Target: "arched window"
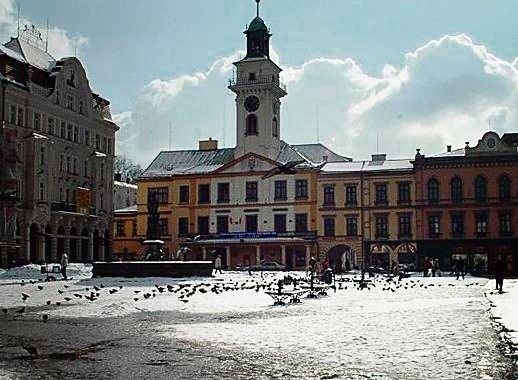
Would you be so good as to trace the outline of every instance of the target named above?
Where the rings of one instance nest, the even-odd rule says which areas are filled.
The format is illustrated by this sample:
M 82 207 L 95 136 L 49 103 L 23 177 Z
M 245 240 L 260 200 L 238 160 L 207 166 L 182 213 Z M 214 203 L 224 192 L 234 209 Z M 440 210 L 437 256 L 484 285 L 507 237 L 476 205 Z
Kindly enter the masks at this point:
M 482 176 L 477 176 L 475 180 L 475 200 L 478 201 L 485 201 L 487 197 L 487 184 L 486 179 Z
M 463 198 L 462 180 L 458 177 L 454 177 L 451 181 L 450 185 L 451 189 L 451 200 L 454 202 L 461 202 Z
M 278 125 L 277 119 L 278 118 L 274 117 L 272 123 L 272 135 L 273 137 L 277 137 L 279 136 Z
M 433 178 L 428 181 L 428 200 L 432 202 L 438 202 L 439 200 L 439 182 L 434 178 Z
M 499 180 L 499 198 L 502 200 L 509 200 L 511 197 L 511 182 L 510 178 L 506 175 L 502 175 Z
M 257 117 L 255 114 L 251 114 L 247 116 L 246 121 L 246 135 L 256 135 L 258 134 L 257 125 L 258 124 Z

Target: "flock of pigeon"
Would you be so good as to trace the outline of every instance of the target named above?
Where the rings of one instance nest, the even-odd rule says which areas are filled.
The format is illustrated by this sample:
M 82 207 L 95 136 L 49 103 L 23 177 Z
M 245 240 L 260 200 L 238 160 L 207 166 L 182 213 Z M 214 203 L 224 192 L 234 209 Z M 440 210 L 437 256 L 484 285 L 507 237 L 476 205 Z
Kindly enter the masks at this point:
M 180 302 L 187 303 L 196 294 L 212 294 L 216 295 L 226 292 L 231 292 L 247 290 L 264 291 L 279 291 L 280 287 L 287 289 L 290 285 L 294 287 L 310 287 L 310 278 L 301 274 L 300 276 L 288 275 L 283 278 L 275 274 L 261 274 L 260 278 L 253 276 L 251 278 L 225 282 L 223 278 L 197 283 L 180 283 L 172 285 L 162 285 L 155 284 L 152 288 L 132 290 L 132 298 L 134 302 L 141 302 L 159 296 L 166 295 L 175 296 Z M 347 276 L 338 278 L 329 286 L 336 291 L 341 290 L 354 289 L 362 291 L 369 291 L 375 288 L 392 293 L 399 291 L 417 288 L 426 289 L 433 287 L 447 286 L 451 287 L 463 285 L 467 287 L 480 285 L 478 282 L 468 282 L 442 283 L 424 282 L 418 278 L 400 279 L 396 277 L 382 276 L 378 275 L 371 279 L 362 280 L 359 276 Z M 60 306 L 72 303 L 72 301 L 80 302 L 85 301 L 94 302 L 102 297 L 117 295 L 124 287 L 120 286 L 106 286 L 101 283 L 98 285 L 86 286 L 80 289 L 70 289 L 70 285 L 64 283 L 62 287 L 57 289 L 58 301 L 46 300 L 46 305 L 30 307 L 40 310 L 47 307 Z M 44 290 L 44 285 L 39 281 L 32 280 L 28 282 L 23 281 L 19 284 L 26 289 L 30 288 L 37 292 Z M 2 313 L 6 316 L 12 313 L 17 317 L 21 316 L 29 311 L 27 305 L 13 310 L 2 308 Z M 28 291 L 21 291 L 21 299 L 24 304 L 32 295 Z M 46 323 L 49 319 L 49 314 L 44 313 L 41 318 Z M 315 284 L 322 284 L 315 280 Z

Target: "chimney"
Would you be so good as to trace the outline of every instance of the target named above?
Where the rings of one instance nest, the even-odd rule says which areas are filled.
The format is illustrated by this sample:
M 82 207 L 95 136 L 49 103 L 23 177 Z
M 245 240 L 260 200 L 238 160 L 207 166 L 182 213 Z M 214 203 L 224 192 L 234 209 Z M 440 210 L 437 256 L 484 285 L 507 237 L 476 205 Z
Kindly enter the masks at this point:
M 206 151 L 217 150 L 218 148 L 218 140 L 213 140 L 210 136 L 208 140 L 200 140 L 199 143 L 199 150 L 202 151 Z
M 465 148 L 469 148 L 469 141 L 467 142 L 465 142 Z
M 447 152 L 451 152 L 452 148 L 452 146 L 451 145 L 447 145 Z
M 386 159 L 386 154 L 372 154 L 372 161 L 378 162 L 379 161 L 385 161 Z
M 122 173 L 114 173 L 114 180 L 117 181 L 121 182 L 122 180 Z
M 323 155 L 322 158 L 323 161 L 327 162 L 328 160 L 328 156 L 327 155 Z

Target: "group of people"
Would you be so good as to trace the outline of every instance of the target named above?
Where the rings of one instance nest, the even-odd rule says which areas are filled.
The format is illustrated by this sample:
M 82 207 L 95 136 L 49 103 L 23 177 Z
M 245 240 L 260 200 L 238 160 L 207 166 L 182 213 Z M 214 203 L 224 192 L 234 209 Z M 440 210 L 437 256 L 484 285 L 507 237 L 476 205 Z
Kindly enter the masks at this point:
M 425 257 L 423 264 L 423 276 L 426 277 L 430 277 L 428 276 L 434 277 L 438 276 L 438 277 L 442 276 L 442 272 L 440 268 L 439 258 L 431 258 Z

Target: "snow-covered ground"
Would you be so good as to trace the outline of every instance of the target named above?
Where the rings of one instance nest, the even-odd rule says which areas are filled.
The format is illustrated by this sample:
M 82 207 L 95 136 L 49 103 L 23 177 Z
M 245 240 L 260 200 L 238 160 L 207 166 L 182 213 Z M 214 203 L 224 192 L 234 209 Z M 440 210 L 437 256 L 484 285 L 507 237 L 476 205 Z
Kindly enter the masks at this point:
M 369 289 L 358 290 L 353 275 L 344 276 L 337 291 L 316 299 L 303 299 L 302 303 L 273 307 L 273 301 L 264 291 L 263 285 L 273 284 L 283 273 L 249 274 L 241 272 L 230 272 L 211 278 L 172 279 L 164 278 L 129 279 L 117 278 L 91 278 L 91 267 L 77 265 L 68 268 L 73 280 L 44 282 L 38 267 L 27 267 L 0 273 L 0 308 L 6 308 L 7 314 L 1 318 L 41 320 L 45 314 L 51 319 L 85 317 L 104 318 L 128 316 L 135 313 L 174 312 L 181 317 L 162 320 L 156 330 L 157 339 L 187 342 L 194 347 L 205 347 L 211 352 L 232 352 L 240 366 L 245 366 L 253 378 L 285 377 L 290 378 L 368 378 L 401 379 L 442 378 L 498 379 L 510 364 L 497 349 L 498 340 L 487 312 L 489 303 L 495 304 L 491 311 L 502 319 L 508 328 L 518 330 L 514 308 L 518 294 L 518 282 L 506 281 L 507 294 L 489 295 L 489 287 L 495 284 L 484 279 L 468 277 L 458 281 L 450 277 L 432 278 L 412 277 L 397 284 L 378 277 Z M 22 292 L 30 297 L 23 301 Z M 24 314 L 17 313 L 25 306 Z M 93 295 L 93 300 L 84 299 Z
M 493 280 L 488 282 L 486 288 L 487 288 L 486 295 L 491 303 L 491 312 L 500 324 L 504 326 L 506 331 L 502 332 L 518 347 L 518 279 L 509 279 L 504 281 L 504 292 L 501 294 L 495 290 L 495 281 Z

